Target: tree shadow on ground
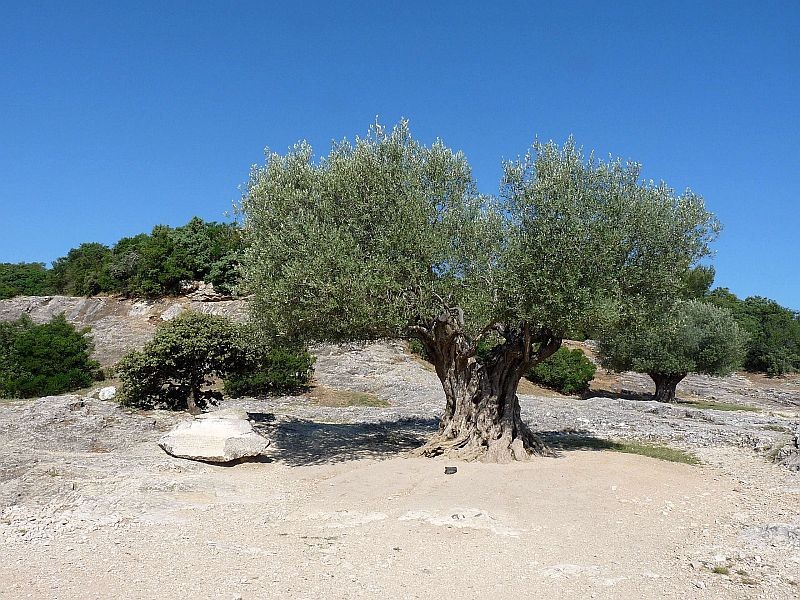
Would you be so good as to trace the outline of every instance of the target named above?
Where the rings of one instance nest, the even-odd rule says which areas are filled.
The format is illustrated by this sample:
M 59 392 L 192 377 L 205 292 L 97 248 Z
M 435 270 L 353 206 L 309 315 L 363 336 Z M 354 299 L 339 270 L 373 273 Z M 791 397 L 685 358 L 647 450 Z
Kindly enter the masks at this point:
M 585 400 L 598 397 L 612 399 L 621 399 L 637 401 L 648 401 L 653 400 L 653 394 L 649 392 L 638 392 L 627 390 L 616 391 L 604 389 L 595 389 L 582 393 L 581 398 Z
M 423 445 L 438 428 L 438 419 L 411 418 L 379 423 L 323 423 L 299 419 L 283 418 L 277 419 L 274 415 L 262 413 L 249 413 L 250 418 L 255 422 L 254 428 L 272 441 L 268 454 L 273 461 L 295 466 L 327 464 L 367 458 L 377 459 L 393 457 Z
M 610 440 L 594 436 L 587 430 L 566 429 L 558 431 L 544 431 L 538 433 L 547 446 L 557 454 L 562 451 L 585 450 L 613 450 L 617 448 L 618 444 Z

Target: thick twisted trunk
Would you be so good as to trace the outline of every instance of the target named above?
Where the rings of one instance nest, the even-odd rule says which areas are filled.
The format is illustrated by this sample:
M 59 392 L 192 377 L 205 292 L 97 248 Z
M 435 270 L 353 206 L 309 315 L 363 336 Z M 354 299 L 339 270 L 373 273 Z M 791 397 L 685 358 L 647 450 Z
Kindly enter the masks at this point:
M 660 402 L 671 403 L 675 402 L 677 384 L 687 375 L 683 374 L 666 374 L 650 373 L 649 375 L 653 380 L 655 384 L 655 392 L 653 399 Z
M 435 368 L 445 392 L 446 404 L 437 434 L 418 452 L 427 456 L 446 454 L 468 459 L 480 458 L 492 462 L 504 462 L 527 459 L 530 455 L 547 453 L 546 447 L 521 419 L 517 390 L 520 379 L 530 367 L 555 352 L 560 346 L 561 340 L 539 332 L 533 337 L 527 326 L 503 329 L 504 343 L 496 347 L 483 360 L 475 355 L 476 343 L 463 334 L 457 320 L 453 318 L 440 317 L 432 327 L 426 329 L 420 337 Z

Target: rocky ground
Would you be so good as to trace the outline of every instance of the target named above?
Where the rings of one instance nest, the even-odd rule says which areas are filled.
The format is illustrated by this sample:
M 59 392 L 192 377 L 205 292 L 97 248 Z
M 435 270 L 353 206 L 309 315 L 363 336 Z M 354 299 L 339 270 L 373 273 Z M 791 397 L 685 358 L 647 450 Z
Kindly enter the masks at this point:
M 225 405 L 247 409 L 258 430 L 273 440 L 268 457 L 256 462 L 218 466 L 172 458 L 159 449 L 155 440 L 185 416 L 159 411 L 135 412 L 90 397 L 66 396 L 0 403 L 0 598 L 278 598 L 439 598 L 492 594 L 562 598 L 800 598 L 800 474 L 773 462 L 775 455 L 791 453 L 793 433 L 800 421 L 800 382 L 793 380 L 689 378 L 678 390 L 685 403 L 667 407 L 643 399 L 649 382 L 635 374 L 599 375 L 590 398 L 561 397 L 526 383 L 521 390 L 522 415 L 555 445 L 566 435 L 649 441 L 687 450 L 703 462 L 699 467 L 632 455 L 561 447 L 557 456 L 509 466 L 410 458 L 406 454 L 434 430 L 443 399 L 434 373 L 397 343 L 317 348 L 316 378 L 320 388 L 363 392 L 386 401 L 389 406 L 321 406 L 315 395 L 231 401 Z M 747 411 L 718 410 L 687 402 L 701 399 L 742 406 Z M 444 476 L 444 465 L 458 466 L 458 474 Z

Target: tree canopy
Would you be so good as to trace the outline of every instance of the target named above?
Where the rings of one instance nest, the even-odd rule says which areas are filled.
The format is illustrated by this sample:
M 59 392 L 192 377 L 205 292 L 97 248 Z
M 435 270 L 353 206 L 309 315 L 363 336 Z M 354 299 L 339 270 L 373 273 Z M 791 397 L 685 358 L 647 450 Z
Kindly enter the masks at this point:
M 253 315 L 274 335 L 304 336 L 314 339 L 359 339 L 414 335 L 409 326 L 437 317 L 444 301 L 463 310 L 464 328 L 475 336 L 492 324 L 527 321 L 559 334 L 577 326 L 609 319 L 636 306 L 650 310 L 674 296 L 688 267 L 708 252 L 707 244 L 716 234 L 719 225 L 705 209 L 701 198 L 688 191 L 677 197 L 665 184 L 641 183 L 639 165 L 586 158 L 571 139 L 563 146 L 537 143 L 526 157 L 507 163 L 500 196 L 479 195 L 465 156 L 436 141 L 428 148 L 412 138 L 406 121 L 389 131 L 376 125 L 365 138 L 335 143 L 329 154 L 317 161 L 308 143 L 300 143 L 284 156 L 268 151 L 266 165 L 254 168 L 241 206 L 248 249 L 245 255 L 247 284 L 256 294 Z
M 516 390 L 520 378 L 529 368 L 557 350 L 566 331 L 592 324 L 613 324 L 626 314 L 649 314 L 667 309 L 682 288 L 687 269 L 708 253 L 708 244 L 718 232 L 718 223 L 704 207 L 703 199 L 690 191 L 677 195 L 665 183 L 641 182 L 638 164 L 586 157 L 571 139 L 564 145 L 537 142 L 526 156 L 506 164 L 499 196 L 479 195 L 465 156 L 436 141 L 428 147 L 413 138 L 405 120 L 389 131 L 376 124 L 365 137 L 335 143 L 327 156 L 317 159 L 308 143 L 299 143 L 284 156 L 267 150 L 265 165 L 253 168 L 241 205 L 246 246 L 243 265 L 246 286 L 256 294 L 250 310 L 259 330 L 274 338 L 329 340 L 413 337 L 420 339 L 444 386 L 447 403 L 435 447 L 479 452 L 491 448 L 494 458 L 523 456 L 536 442 L 520 419 Z M 486 357 L 476 356 L 479 341 L 491 339 L 493 347 Z
M 54 286 L 50 272 L 43 263 L 0 263 L 0 300 L 21 295 L 41 296 L 53 294 Z

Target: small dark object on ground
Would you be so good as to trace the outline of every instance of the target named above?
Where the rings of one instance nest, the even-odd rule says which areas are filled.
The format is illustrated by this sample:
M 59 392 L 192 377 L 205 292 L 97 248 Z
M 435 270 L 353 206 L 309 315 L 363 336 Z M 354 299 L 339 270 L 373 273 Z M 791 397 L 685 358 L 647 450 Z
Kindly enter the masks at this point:
M 457 467 L 445 467 L 444 473 L 447 475 L 455 474 L 457 471 Z

